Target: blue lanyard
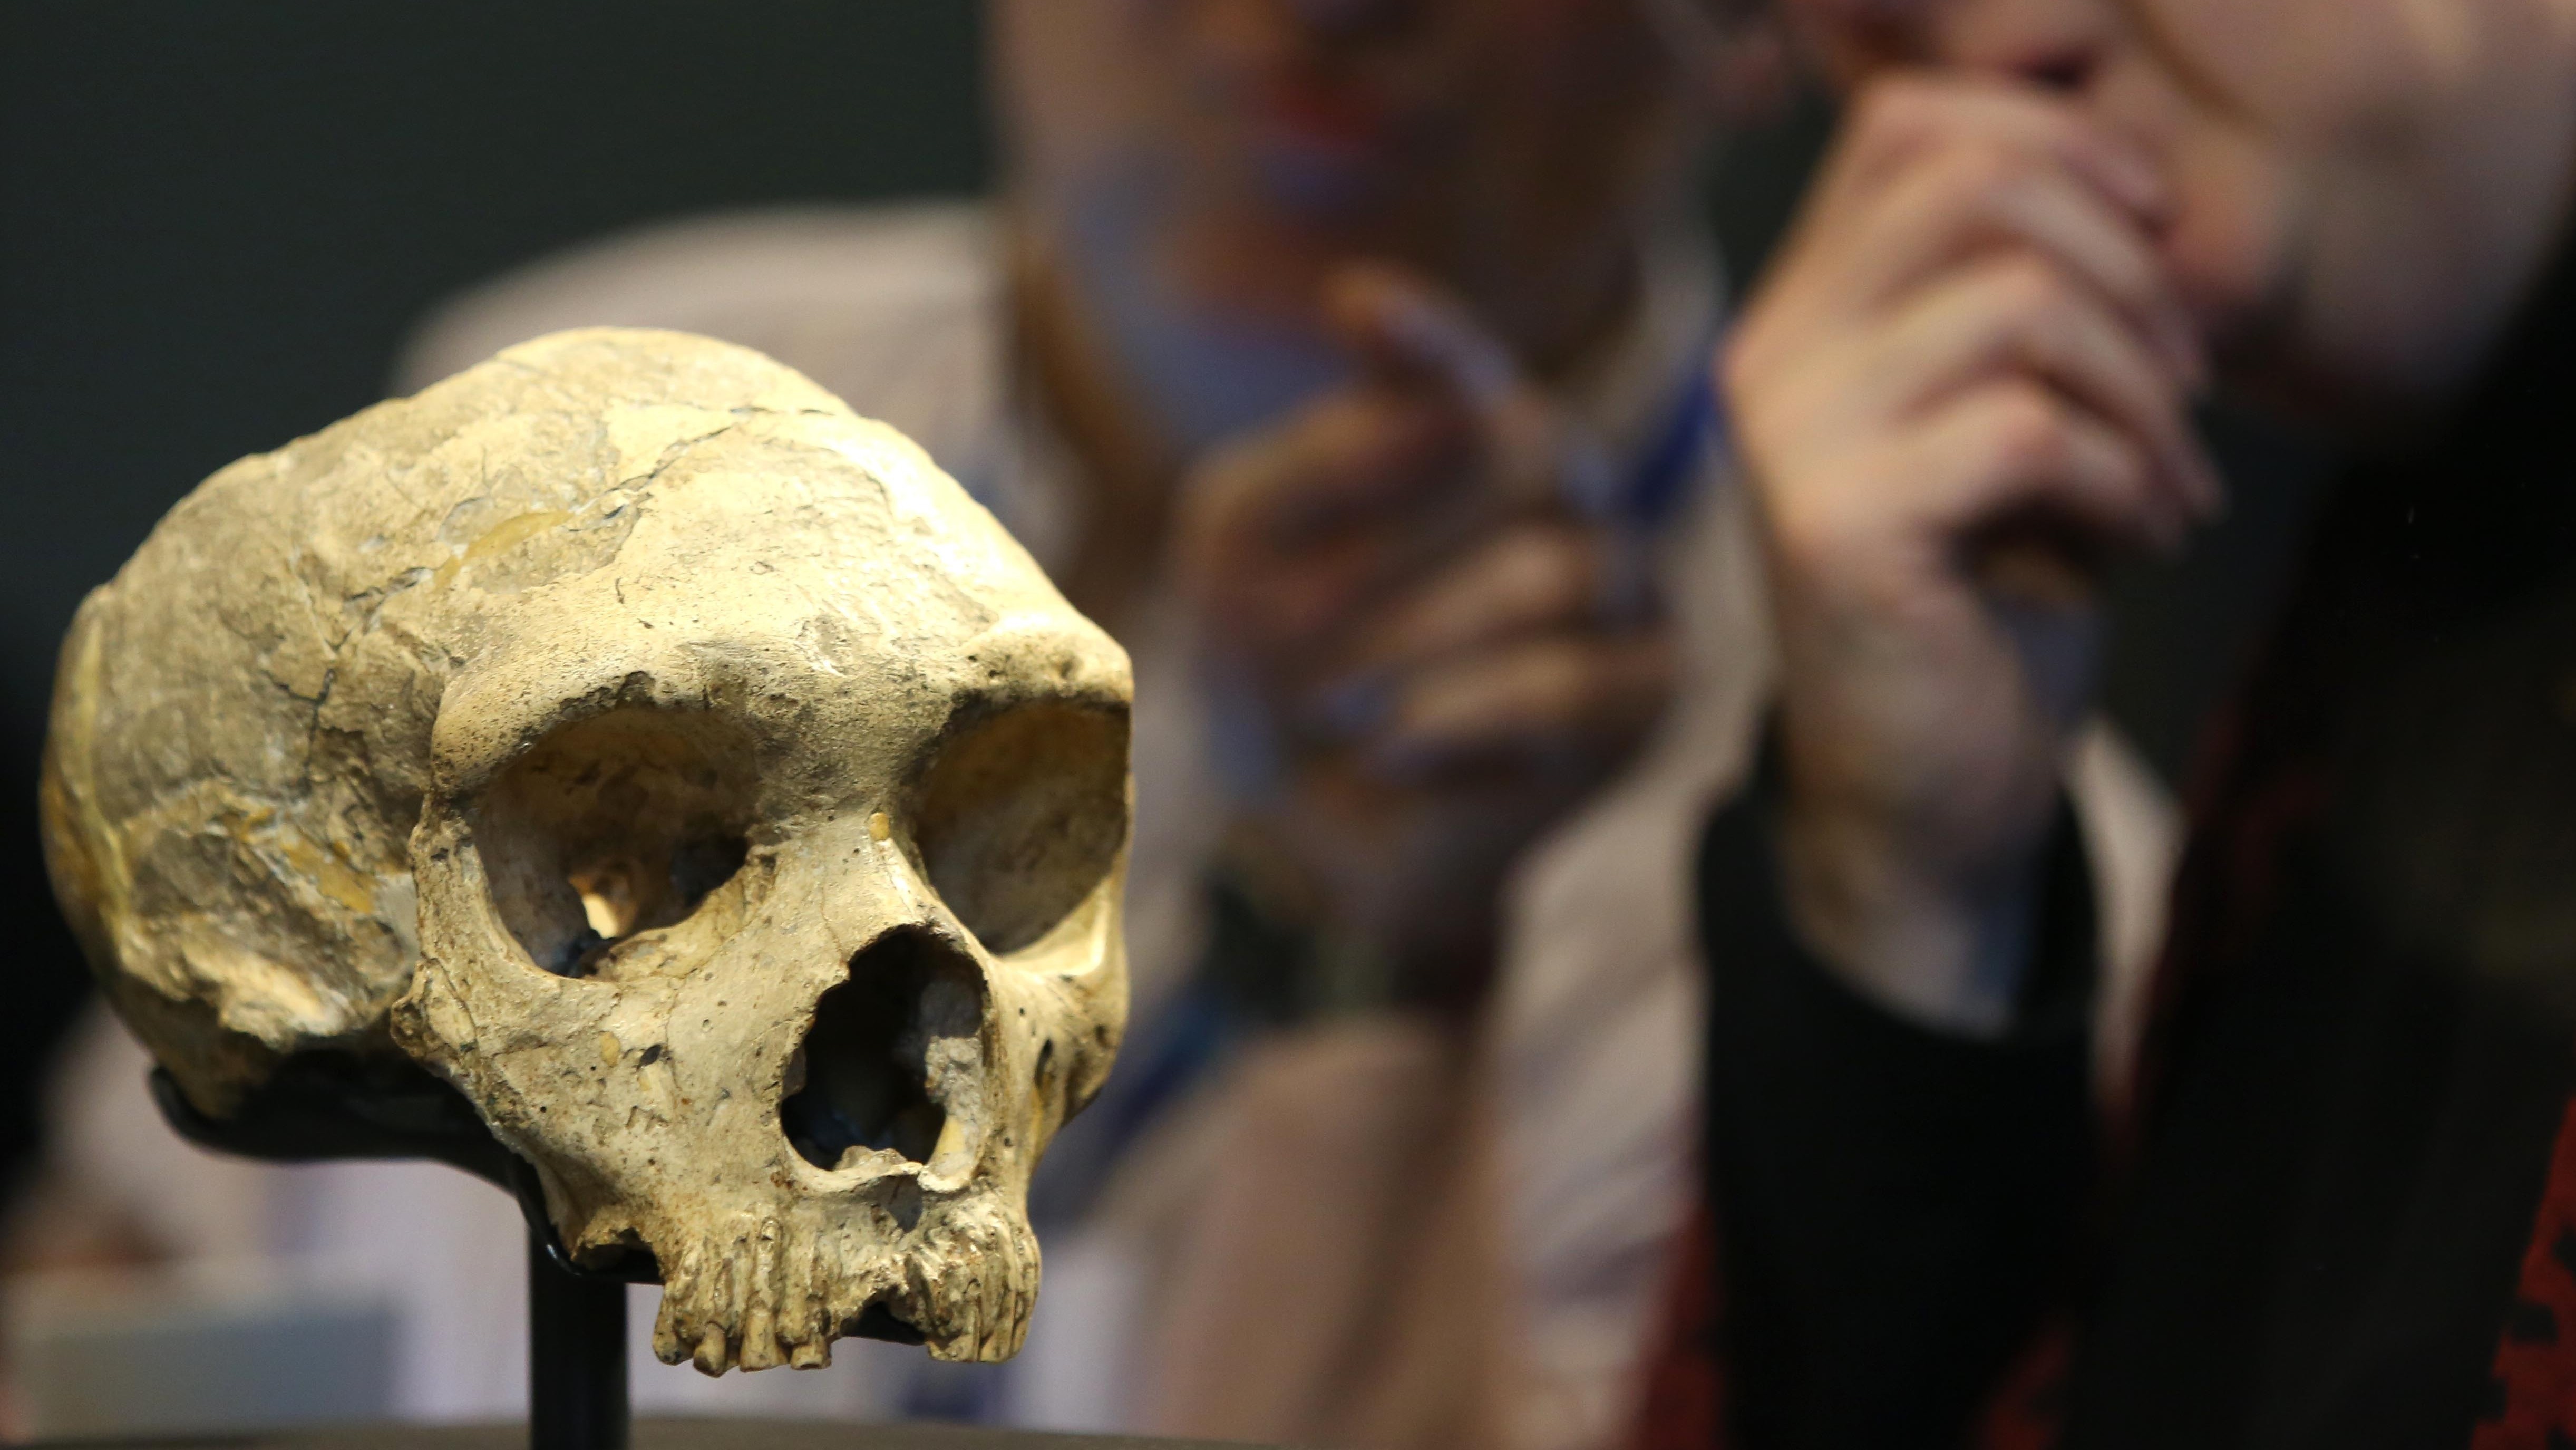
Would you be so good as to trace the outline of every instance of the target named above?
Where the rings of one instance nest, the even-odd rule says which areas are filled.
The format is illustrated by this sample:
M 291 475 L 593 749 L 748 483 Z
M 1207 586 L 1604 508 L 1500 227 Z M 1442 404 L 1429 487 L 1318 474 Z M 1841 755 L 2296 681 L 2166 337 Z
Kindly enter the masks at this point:
M 1650 532 L 1669 520 L 1688 495 L 1699 474 L 1702 461 L 1723 430 L 1714 387 L 1705 370 L 1697 367 L 1686 374 L 1675 398 L 1667 406 L 1666 422 L 1623 482 L 1616 500 L 1616 518 L 1640 533 Z M 1693 356 L 1706 357 L 1710 350 L 1705 348 Z

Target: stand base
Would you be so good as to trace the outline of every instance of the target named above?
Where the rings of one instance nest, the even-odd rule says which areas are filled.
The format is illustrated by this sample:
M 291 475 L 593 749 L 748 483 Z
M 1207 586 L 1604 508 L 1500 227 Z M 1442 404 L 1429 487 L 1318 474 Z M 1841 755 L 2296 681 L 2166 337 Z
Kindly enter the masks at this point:
M 747 1419 L 637 1420 L 631 1429 L 634 1450 L 1250 1450 L 1242 1445 L 1115 1436 L 1061 1435 L 930 1424 L 867 1425 L 830 1421 L 772 1421 Z M 386 1424 L 208 1436 L 157 1436 L 147 1441 L 89 1440 L 36 1445 L 29 1450 L 525 1450 L 529 1432 L 524 1425 L 445 1426 Z

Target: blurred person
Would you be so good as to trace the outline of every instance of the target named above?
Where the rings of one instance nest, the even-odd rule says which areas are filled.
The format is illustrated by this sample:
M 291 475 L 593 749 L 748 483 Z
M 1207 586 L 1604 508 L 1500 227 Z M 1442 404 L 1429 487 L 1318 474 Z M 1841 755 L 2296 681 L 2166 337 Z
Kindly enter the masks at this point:
M 1701 924 L 1711 978 L 1708 1188 L 1714 1263 L 1676 1324 L 1646 1440 L 1668 1445 L 2561 1445 L 2576 1441 L 2576 765 L 2570 670 L 2576 602 L 2576 282 L 2564 236 L 2576 167 L 2576 4 L 2541 0 L 1799 0 L 1787 6 L 1855 100 L 1786 248 L 1723 354 L 1724 389 L 1758 514 L 1781 673 L 1757 779 L 1706 827 Z M 2338 438 L 2352 462 L 2312 533 L 2300 580 L 2197 777 L 2193 829 L 2136 1071 L 2102 1030 L 2085 856 L 2060 780 L 2097 651 L 2096 579 L 2108 560 L 2175 549 L 2222 505 L 2188 408 L 2211 382 Z
M 1473 1123 L 1472 1022 L 1492 976 L 1504 875 L 1521 851 L 1629 758 L 1672 694 L 1670 624 L 1652 575 L 1696 531 L 1684 518 L 1713 453 L 1703 358 L 1718 321 L 1719 282 L 1688 191 L 1709 88 L 1639 2 L 1419 3 L 1412 0 L 1018 0 L 993 6 L 993 62 L 1013 163 L 1001 206 L 722 220 L 624 242 L 505 281 L 430 325 L 408 372 L 423 381 L 523 335 L 579 321 L 661 322 L 761 346 L 913 435 L 1002 515 L 1080 606 L 1127 642 L 1138 663 L 1138 821 L 1128 903 L 1136 1021 L 1111 1088 L 1054 1147 L 1035 1197 L 1051 1275 L 1031 1347 L 1001 1392 L 1006 1416 L 1245 1438 L 1455 1444 L 1492 1438 L 1510 1326 L 1483 1132 Z

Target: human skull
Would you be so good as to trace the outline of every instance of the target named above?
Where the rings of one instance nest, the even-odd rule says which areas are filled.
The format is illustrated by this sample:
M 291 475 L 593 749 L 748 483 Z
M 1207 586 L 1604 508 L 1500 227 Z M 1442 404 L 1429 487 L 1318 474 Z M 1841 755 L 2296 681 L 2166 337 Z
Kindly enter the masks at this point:
M 499 1140 L 534 1165 L 559 1239 L 578 1262 L 650 1250 L 666 1284 L 655 1347 L 706 1372 L 827 1363 L 830 1340 L 889 1315 L 944 1358 L 1006 1358 L 1020 1343 L 1038 1280 L 1025 1188 L 1047 1139 L 1101 1084 L 1126 1014 L 1120 895 L 1129 820 L 1128 663 L 987 515 L 906 440 L 757 353 L 681 334 L 601 329 L 551 336 L 210 478 L 83 607 L 63 651 L 43 791 L 51 873 L 109 995 L 199 1110 L 220 1118 L 297 1052 L 409 1053 L 467 1094 Z

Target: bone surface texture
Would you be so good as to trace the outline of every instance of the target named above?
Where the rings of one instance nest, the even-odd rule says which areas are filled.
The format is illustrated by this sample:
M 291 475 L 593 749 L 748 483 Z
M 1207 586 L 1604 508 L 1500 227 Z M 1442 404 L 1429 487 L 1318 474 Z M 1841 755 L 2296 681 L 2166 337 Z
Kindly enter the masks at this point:
M 1039 1280 L 1025 1187 L 1048 1138 L 1101 1084 L 1125 1021 L 1120 891 L 1130 814 L 1127 659 L 1055 592 L 1022 550 L 914 445 L 759 354 L 678 333 L 602 330 L 554 335 L 208 479 L 80 611 L 61 662 L 42 792 L 53 881 L 113 1002 L 200 1110 L 221 1116 L 295 1053 L 409 1054 L 466 1093 L 500 1140 L 535 1166 L 563 1244 L 591 1262 L 649 1249 L 666 1283 L 655 1346 L 708 1372 L 826 1363 L 830 1340 L 858 1329 L 917 1332 L 940 1358 L 1000 1359 L 1018 1348 Z

